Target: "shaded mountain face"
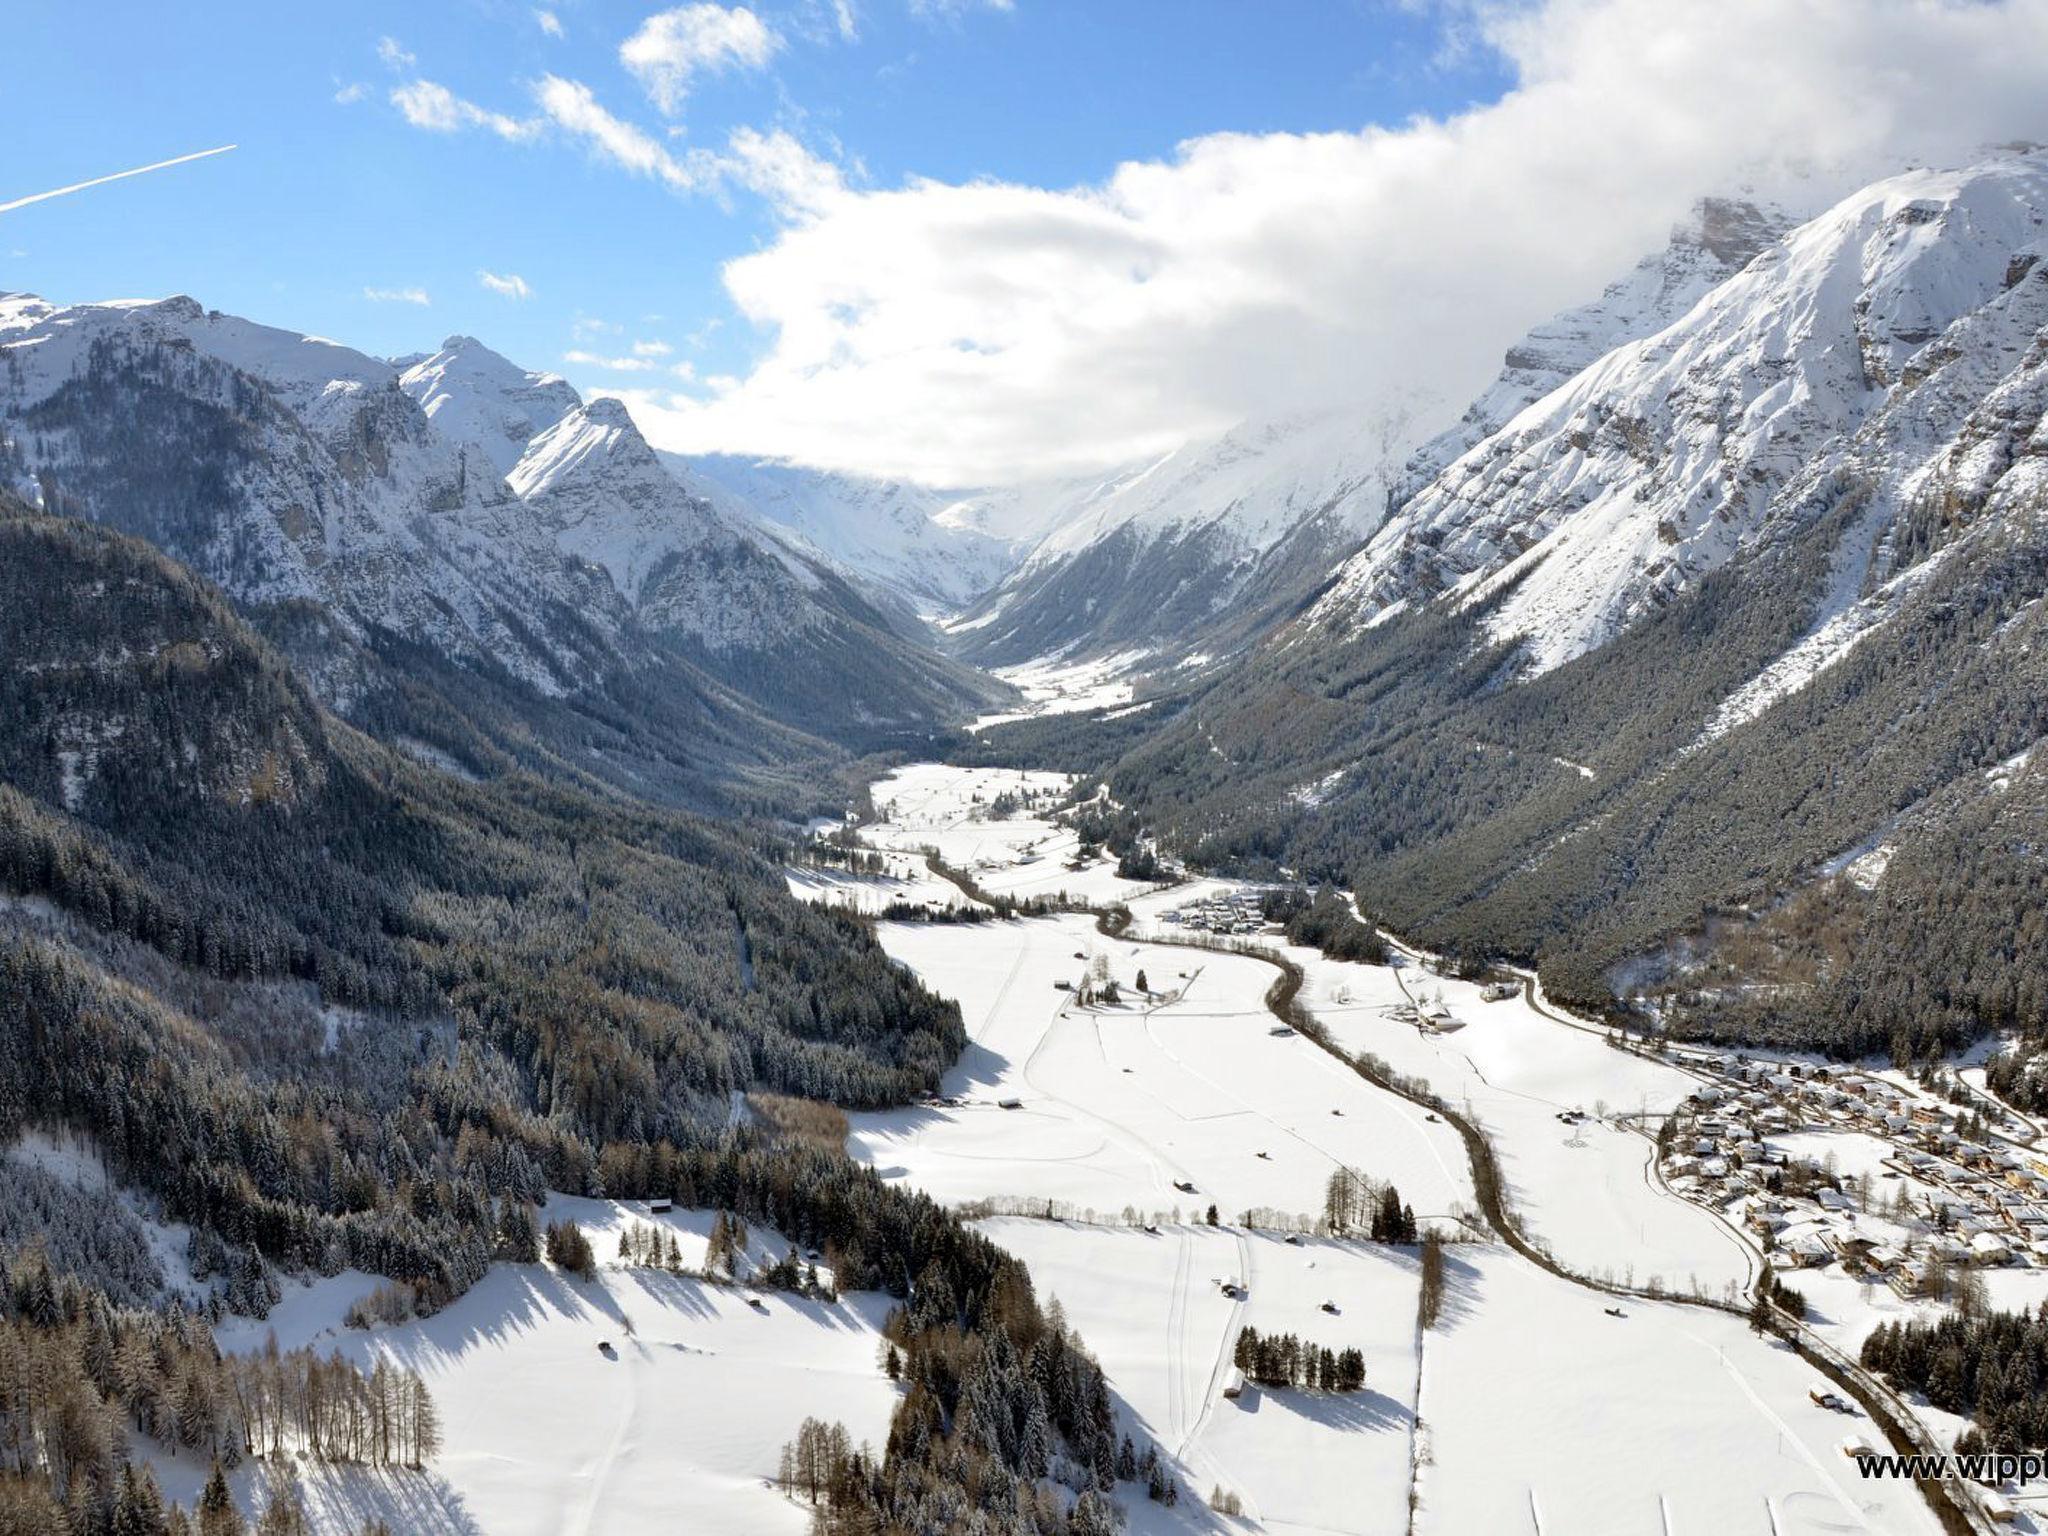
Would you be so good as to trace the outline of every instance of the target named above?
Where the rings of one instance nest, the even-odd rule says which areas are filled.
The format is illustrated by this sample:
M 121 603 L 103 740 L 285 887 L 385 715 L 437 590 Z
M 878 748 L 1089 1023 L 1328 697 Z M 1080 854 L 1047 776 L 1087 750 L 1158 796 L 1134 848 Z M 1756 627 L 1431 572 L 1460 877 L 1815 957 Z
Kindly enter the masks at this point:
M 2048 158 L 2036 152 L 1884 180 L 1779 238 L 1657 332 L 1620 344 L 1462 452 L 1389 516 L 1311 610 L 1240 667 L 1149 712 L 1165 723 L 1112 769 L 1113 789 L 1206 858 L 1266 861 L 1349 882 L 1388 920 L 1466 956 L 1508 953 L 1538 961 L 1558 994 L 1594 1006 L 1638 990 L 1644 1014 L 1684 1028 L 1911 1054 L 2001 1025 L 2048 1029 L 2048 934 L 2012 915 L 2036 910 L 2044 888 L 2041 737 L 2048 732 L 2048 265 Z
M 701 800 L 712 784 L 832 759 L 842 742 L 864 747 L 899 731 L 921 736 L 1003 693 L 899 629 L 829 571 L 726 520 L 664 472 L 616 403 L 582 404 L 560 379 L 526 373 L 465 338 L 403 369 L 334 344 L 204 311 L 191 300 L 59 308 L 24 295 L 0 299 L 0 429 L 11 478 L 45 507 L 141 535 L 264 615 L 334 706 L 489 772 L 508 750 L 534 765 L 628 783 L 638 791 Z

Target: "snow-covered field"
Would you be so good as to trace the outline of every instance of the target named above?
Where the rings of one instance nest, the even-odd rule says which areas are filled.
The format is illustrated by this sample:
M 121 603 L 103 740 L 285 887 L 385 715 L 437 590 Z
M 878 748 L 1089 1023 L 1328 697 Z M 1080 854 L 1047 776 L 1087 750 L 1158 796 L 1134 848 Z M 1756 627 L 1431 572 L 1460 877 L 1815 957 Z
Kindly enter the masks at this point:
M 934 1105 L 852 1117 L 853 1155 L 946 1201 L 1051 1202 L 1056 1215 L 1096 1213 L 1096 1223 L 1006 1213 L 980 1225 L 1022 1257 L 1099 1356 L 1121 1398 L 1203 1494 L 1218 1486 L 1243 1498 L 1247 1518 L 1218 1528 L 1318 1532 L 1904 1532 L 1935 1528 L 1910 1486 L 1863 1481 L 1839 1445 L 1871 1427 L 1810 1404 L 1817 1374 L 1732 1315 L 1695 1307 L 1615 1299 L 1551 1275 L 1491 1242 L 1451 1248 L 1449 1300 L 1437 1325 L 1417 1338 L 1415 1256 L 1405 1249 L 1228 1229 L 1240 1210 L 1317 1213 L 1328 1173 L 1341 1162 L 1394 1182 L 1422 1218 L 1472 1199 L 1464 1150 L 1452 1128 L 1368 1084 L 1303 1037 L 1278 1033 L 1262 999 L 1276 972 L 1256 958 L 1163 946 L 1161 913 L 1205 892 L 1204 881 L 1161 894 L 1132 893 L 1137 929 L 1112 942 L 1081 915 L 956 927 L 885 923 L 883 945 L 963 1009 L 971 1044 Z M 1626 1055 L 1517 998 L 1482 1003 L 1474 987 L 1403 968 L 1341 965 L 1297 949 L 1310 977 L 1303 999 L 1349 1049 L 1371 1049 L 1475 1114 L 1493 1139 L 1527 1227 L 1572 1268 L 1717 1293 L 1751 1275 L 1751 1251 L 1729 1226 L 1660 1186 L 1645 1137 L 1613 1119 L 1666 1109 L 1698 1084 L 1678 1069 Z M 1231 1335 L 1243 1323 L 1366 1350 L 1368 1391 L 1350 1396 L 1258 1391 L 1222 1398 Z M 956 836 L 961 856 L 993 865 L 1033 840 L 948 820 L 1007 776 L 923 766 L 897 773 L 897 816 Z M 1055 982 L 1079 982 L 1100 954 L 1125 995 L 1118 1005 L 1085 1007 Z M 1410 997 L 1403 984 L 1465 1024 L 1435 1036 L 1386 1016 Z M 1605 1105 L 1609 1120 L 1571 1127 L 1556 1115 Z M 1212 1201 L 1227 1227 L 1195 1225 Z M 1249 1282 L 1243 1298 L 1224 1296 L 1220 1279 Z M 1141 968 L 1155 997 L 1131 997 Z
M 341 1326 L 348 1305 L 378 1282 L 358 1272 L 292 1286 L 268 1320 L 231 1319 L 217 1331 L 224 1349 L 255 1350 L 274 1332 L 281 1346 L 337 1350 L 367 1369 L 380 1357 L 420 1372 L 434 1394 L 446 1441 L 428 1476 L 361 1473 L 310 1479 L 305 1490 L 322 1535 L 359 1530 L 365 1512 L 378 1512 L 405 1533 L 485 1533 L 489 1536 L 586 1536 L 671 1529 L 739 1535 L 808 1530 L 808 1514 L 770 1487 L 779 1452 L 807 1415 L 843 1422 L 855 1440 L 882 1444 L 897 1397 L 877 1358 L 886 1297 L 854 1293 L 834 1305 L 769 1291 L 755 1309 L 743 1290 L 620 1264 L 615 1257 L 620 1229 L 645 1223 L 677 1236 L 686 1267 L 702 1263 L 710 1217 L 701 1211 L 649 1217 L 616 1202 L 554 1197 L 543 1219 L 575 1218 L 589 1236 L 603 1266 L 596 1280 L 585 1283 L 547 1265 L 500 1265 L 448 1309 L 430 1318 L 366 1333 Z M 206 1471 L 173 1463 L 163 1471 L 168 1494 L 189 1501 Z M 756 1229 L 748 1252 L 780 1257 L 782 1240 Z M 241 1480 L 254 1485 L 262 1472 L 251 1466 Z
M 1074 782 L 1069 775 L 1008 769 L 971 769 L 916 763 L 894 771 L 873 785 L 872 796 L 880 820 L 860 830 L 863 841 L 879 848 L 913 851 L 933 846 L 948 865 L 967 872 L 984 890 L 1021 899 L 1064 894 L 1096 903 L 1111 903 L 1151 889 L 1146 883 L 1117 877 L 1114 858 L 1099 856 L 1075 870 L 1081 840 L 1070 827 L 1045 819 Z M 1012 796 L 1019 808 L 999 815 L 997 799 Z
M 872 916 L 900 902 L 947 910 L 981 905 L 965 895 L 956 884 L 932 873 L 921 856 L 914 853 L 884 852 L 880 854 L 888 868 L 881 874 L 856 874 L 840 868 L 812 866 L 786 869 L 785 876 L 791 893 L 799 899 Z
M 1464 1152 L 1454 1130 L 1406 1102 L 1379 1092 L 1301 1036 L 1275 1036 L 1262 1000 L 1275 972 L 1254 959 L 1103 940 L 1083 915 L 975 925 L 884 924 L 883 945 L 942 994 L 960 1000 L 971 1044 L 942 1087 L 962 1103 L 853 1115 L 853 1155 L 950 1203 L 1000 1195 L 1062 1201 L 1103 1214 L 1201 1212 L 1213 1201 L 1227 1219 L 1255 1207 L 1319 1214 L 1328 1177 L 1341 1163 L 1394 1182 L 1419 1215 L 1440 1215 L 1473 1198 Z M 1055 981 L 1078 982 L 1100 952 L 1127 996 L 1122 1005 L 1082 1008 Z M 1140 969 L 1159 1000 L 1153 1005 L 1131 997 Z
M 1403 1533 L 1414 1422 L 1418 1269 L 1410 1252 L 1310 1238 L 1295 1247 L 1272 1235 L 1192 1226 L 1168 1227 L 1157 1233 L 995 1217 L 977 1225 L 1026 1262 L 1041 1293 L 1056 1296 L 1119 1392 L 1163 1450 L 1175 1453 L 1199 1495 L 1219 1487 L 1240 1495 L 1254 1530 Z M 1358 1347 L 1367 1359 L 1365 1391 L 1330 1395 L 1249 1388 L 1235 1401 L 1221 1396 L 1233 1342 L 1241 1325 L 1302 1336 L 1333 1348 Z M 1242 1298 L 1225 1297 L 1218 1281 L 1242 1283 Z
M 1456 1250 L 1446 1325 L 1428 1335 L 1421 1402 L 1430 1462 L 1422 1473 L 1420 1532 L 1710 1533 L 1714 1536 L 1804 1536 L 1843 1531 L 1887 1533 L 1937 1529 L 1911 1484 L 1863 1480 L 1839 1447 L 1847 1435 L 1878 1438 L 1868 1421 L 1815 1406 L 1806 1395 L 1821 1379 L 1783 1345 L 1754 1337 L 1740 1318 L 1696 1307 L 1629 1302 L 1613 1318 L 1603 1297 L 1550 1275 L 1497 1247 Z
M 1068 713 L 1128 704 L 1134 695 L 1131 674 L 1149 653 L 1136 651 L 1071 664 L 1050 659 L 997 669 L 995 674 L 1019 688 L 1025 697 L 1020 709 L 980 716 L 968 728 L 976 732 L 1000 724 L 1047 714 Z
M 1369 1050 L 1478 1119 L 1491 1140 L 1524 1230 L 1571 1269 L 1643 1286 L 1655 1278 L 1666 1288 L 1726 1295 L 1728 1286 L 1746 1287 L 1761 1261 L 1750 1245 L 1711 1213 L 1672 1197 L 1657 1182 L 1652 1139 L 1632 1127 L 1637 1117 L 1665 1112 L 1700 1085 L 1688 1073 L 1609 1047 L 1599 1034 L 1559 1023 L 1521 997 L 1483 1001 L 1477 984 L 1429 974 L 1411 957 L 1396 954 L 1388 967 L 1354 965 L 1296 947 L 1287 951 L 1307 972 L 1303 1001 L 1348 1051 Z M 1440 1001 L 1460 1027 L 1436 1034 L 1388 1015 L 1391 1009 L 1416 1001 Z M 1556 1117 L 1571 1110 L 1584 1110 L 1589 1118 L 1569 1125 Z

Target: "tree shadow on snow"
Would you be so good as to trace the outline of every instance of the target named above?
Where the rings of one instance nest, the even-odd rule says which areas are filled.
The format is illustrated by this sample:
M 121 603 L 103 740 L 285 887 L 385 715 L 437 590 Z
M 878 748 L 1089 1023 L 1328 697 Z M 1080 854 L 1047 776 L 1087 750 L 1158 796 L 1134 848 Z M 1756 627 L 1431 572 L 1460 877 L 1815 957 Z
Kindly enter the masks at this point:
M 365 1336 L 398 1361 L 414 1367 L 437 1356 L 458 1355 L 480 1346 L 508 1344 L 516 1335 L 534 1330 L 550 1315 L 587 1320 L 595 1326 L 623 1327 L 625 1313 L 600 1283 L 579 1281 L 540 1264 L 495 1265 L 493 1272 L 445 1311 L 401 1327 Z
M 1467 1259 L 1459 1257 L 1455 1245 L 1446 1245 L 1444 1249 L 1444 1286 L 1438 1316 L 1430 1331 L 1446 1333 L 1453 1331 L 1477 1313 L 1482 1279 L 1478 1267 Z
M 998 1082 L 1011 1063 L 1009 1058 L 971 1039 L 961 1055 L 944 1076 L 944 1092 L 957 1093 L 967 1088 L 991 1086 Z
M 445 1479 L 430 1470 L 381 1469 L 306 1462 L 297 1465 L 303 1498 L 319 1527 L 355 1533 L 375 1521 L 407 1536 L 483 1536 L 482 1528 L 468 1509 L 462 1497 Z
M 1248 1412 L 1259 1413 L 1261 1401 L 1270 1398 L 1275 1409 L 1344 1432 L 1395 1430 L 1405 1433 L 1413 1424 L 1412 1409 L 1369 1386 L 1355 1393 L 1328 1393 L 1296 1389 L 1249 1387 L 1236 1405 Z

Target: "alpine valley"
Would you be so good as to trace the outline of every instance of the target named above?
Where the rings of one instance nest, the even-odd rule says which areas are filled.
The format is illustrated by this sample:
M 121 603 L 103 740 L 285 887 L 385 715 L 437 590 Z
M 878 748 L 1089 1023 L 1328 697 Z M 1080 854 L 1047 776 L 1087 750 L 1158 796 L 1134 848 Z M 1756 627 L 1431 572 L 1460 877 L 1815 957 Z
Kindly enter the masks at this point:
M 178 298 L 85 304 L 0 293 L 0 1536 L 197 1531 L 708 1532 L 944 1533 L 1979 1530 L 1998 1508 L 1963 1478 L 1863 1479 L 1842 1449 L 2039 1449 L 2048 1430 L 2048 1148 L 2048 388 L 2048 151 L 2021 145 L 1876 181 L 1821 209 L 1714 195 L 1602 293 L 1531 330 L 1476 399 L 1259 417 L 1099 475 L 938 487 L 651 445 L 630 408 L 461 337 L 390 359 Z

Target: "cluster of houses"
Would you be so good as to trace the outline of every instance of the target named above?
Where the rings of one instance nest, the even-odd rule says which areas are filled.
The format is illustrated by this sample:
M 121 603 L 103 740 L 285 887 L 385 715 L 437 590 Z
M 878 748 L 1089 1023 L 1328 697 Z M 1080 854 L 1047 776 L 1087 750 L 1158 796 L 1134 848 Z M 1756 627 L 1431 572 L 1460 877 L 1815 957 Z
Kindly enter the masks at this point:
M 1267 924 L 1256 896 L 1246 892 L 1230 892 L 1193 901 L 1164 913 L 1162 918 L 1166 923 L 1215 934 L 1238 935 L 1259 933 Z
M 1962 1111 L 1857 1069 L 1735 1061 L 1716 1062 L 1717 1080 L 1700 1088 L 1674 1119 L 1661 1166 L 1672 1190 L 1716 1207 L 1753 1231 L 1779 1268 L 1819 1267 L 1839 1260 L 1850 1275 L 1884 1282 L 1903 1297 L 1926 1295 L 1944 1286 L 1947 1273 L 1957 1267 L 2017 1264 L 2048 1268 L 2048 1160 L 2014 1144 L 1978 1136 Z M 1855 1185 L 1772 1143 L 1771 1136 L 1799 1131 L 1861 1132 L 1890 1146 L 1859 1198 Z M 1901 1194 L 1885 1200 L 1886 1181 Z

